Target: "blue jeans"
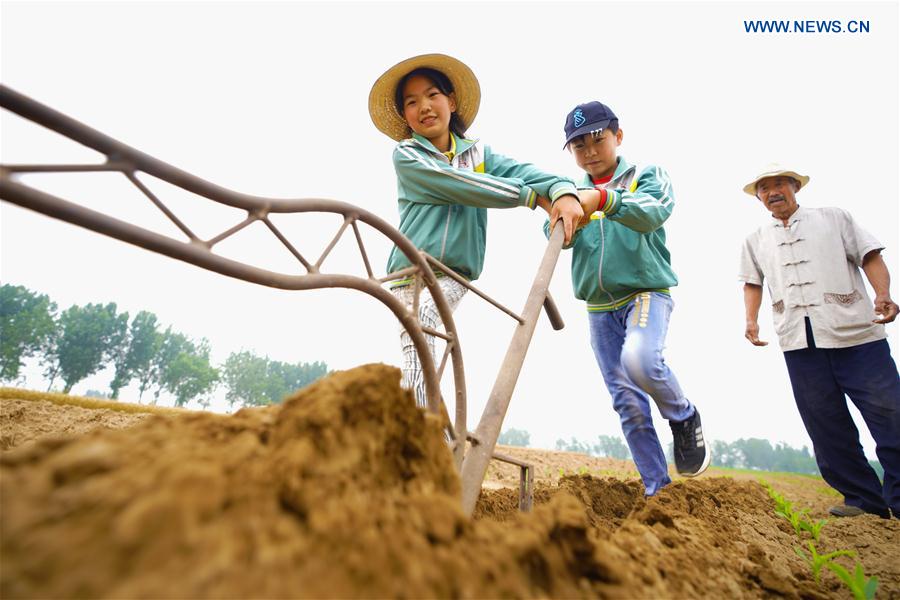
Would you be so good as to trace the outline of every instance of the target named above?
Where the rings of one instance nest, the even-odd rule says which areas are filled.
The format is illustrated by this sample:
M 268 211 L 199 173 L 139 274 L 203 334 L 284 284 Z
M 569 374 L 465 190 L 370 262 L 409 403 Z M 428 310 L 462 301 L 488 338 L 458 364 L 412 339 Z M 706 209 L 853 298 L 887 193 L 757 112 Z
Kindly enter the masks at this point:
M 784 353 L 797 407 L 811 440 L 819 469 L 826 482 L 845 496 L 845 503 L 884 517 L 890 516 L 888 508 L 900 519 L 900 379 L 886 339 L 845 348 L 823 349 L 815 347 L 810 321 L 805 319 L 808 348 Z M 869 464 L 860 445 L 858 430 L 849 412 L 846 397 L 850 398 L 859 410 L 876 444 L 876 454 L 884 470 L 883 484 Z
M 662 352 L 673 305 L 671 297 L 666 294 L 655 292 L 643 292 L 625 306 L 615 311 L 589 313 L 591 345 L 616 411 L 619 415 L 624 435 L 645 487 L 645 495 L 652 496 L 671 481 L 668 475 L 667 462 L 652 421 L 649 397 L 654 400 L 662 416 L 670 421 L 683 421 L 693 416 L 695 409 L 684 395 L 674 375 L 665 363 Z

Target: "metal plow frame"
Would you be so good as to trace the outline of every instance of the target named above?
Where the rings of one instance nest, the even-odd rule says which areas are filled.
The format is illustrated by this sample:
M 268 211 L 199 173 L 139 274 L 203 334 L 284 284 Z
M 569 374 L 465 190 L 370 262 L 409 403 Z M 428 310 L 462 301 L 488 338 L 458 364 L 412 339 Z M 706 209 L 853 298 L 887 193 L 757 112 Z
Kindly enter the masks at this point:
M 493 451 L 542 305 L 556 330 L 562 328 L 562 321 L 547 290 L 562 244 L 562 227 L 555 228 L 521 316 L 498 303 L 429 255 L 420 251 L 397 229 L 373 213 L 347 203 L 325 199 L 272 199 L 235 192 L 204 180 L 124 144 L 5 86 L 0 85 L 0 106 L 105 155 L 106 163 L 78 164 L 0 165 L 0 199 L 220 274 L 269 287 L 290 290 L 333 288 L 355 289 L 376 298 L 394 314 L 411 337 L 424 371 L 428 411 L 448 416 L 448 431 L 453 441 L 453 455 L 462 477 L 463 508 L 470 515 L 473 510 Z M 451 310 L 437 282 L 433 267 L 450 276 L 517 321 L 517 327 L 479 425 L 473 434 L 467 433 L 466 386 L 461 347 Z M 159 234 L 28 186 L 17 180 L 17 173 L 117 172 L 123 175 L 185 235 L 181 240 Z M 136 176 L 142 172 L 218 203 L 246 211 L 247 217 L 207 241 L 200 238 Z M 300 274 L 278 273 L 213 254 L 212 247 L 258 221 L 262 222 L 307 272 Z M 311 212 L 335 213 L 344 217 L 341 226 L 315 261 L 307 260 L 273 223 L 270 214 Z M 411 267 L 379 279 L 374 275 L 360 231 L 359 223 L 367 224 L 393 242 L 409 259 Z M 330 252 L 349 229 L 353 232 L 366 276 L 322 273 L 322 267 Z M 444 333 L 421 325 L 418 318 L 418 307 L 423 285 L 431 295 L 444 325 Z M 452 426 L 441 393 L 439 384 L 449 358 L 453 363 L 456 409 Z M 387 282 L 415 275 L 415 290 L 411 310 L 382 286 Z M 439 366 L 435 365 L 424 335 L 428 334 L 446 340 L 446 348 Z M 523 474 L 520 492 L 531 496 L 531 481 L 525 477 L 529 466 L 501 455 L 495 458 L 521 466 Z M 522 499 L 523 508 L 530 507 L 530 499 Z

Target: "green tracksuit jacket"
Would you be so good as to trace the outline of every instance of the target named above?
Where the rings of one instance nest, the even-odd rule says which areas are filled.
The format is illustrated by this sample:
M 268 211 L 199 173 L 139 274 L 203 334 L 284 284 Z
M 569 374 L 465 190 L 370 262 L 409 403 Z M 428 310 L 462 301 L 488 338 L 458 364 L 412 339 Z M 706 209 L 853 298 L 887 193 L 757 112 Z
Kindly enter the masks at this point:
M 472 280 L 477 279 L 483 268 L 486 239 L 487 208 L 507 208 L 526 206 L 533 209 L 538 195 L 547 197 L 553 202 L 564 194 L 576 194 L 573 180 L 548 174 L 530 164 L 518 162 L 496 153 L 476 140 L 464 139 L 453 136 L 455 151 L 452 160 L 438 150 L 425 138 L 414 134 L 412 138 L 401 141 L 394 150 L 393 161 L 397 177 L 400 220 L 399 228 L 415 245 L 457 272 Z M 395 246 L 388 257 L 387 272 L 391 273 L 410 266 L 409 259 Z
M 611 181 L 604 185 L 610 198 L 606 213 L 595 214 L 587 226 L 578 231 L 572 245 L 572 279 L 575 296 L 587 302 L 588 311 L 610 311 L 624 306 L 639 292 L 648 290 L 665 291 L 679 282 L 671 267 L 669 251 L 666 246 L 666 235 L 663 225 L 674 209 L 674 195 L 668 174 L 660 167 L 651 165 L 640 169 L 619 157 L 617 167 Z M 579 187 L 595 189 L 591 176 L 587 174 Z M 545 223 L 545 234 L 550 224 Z

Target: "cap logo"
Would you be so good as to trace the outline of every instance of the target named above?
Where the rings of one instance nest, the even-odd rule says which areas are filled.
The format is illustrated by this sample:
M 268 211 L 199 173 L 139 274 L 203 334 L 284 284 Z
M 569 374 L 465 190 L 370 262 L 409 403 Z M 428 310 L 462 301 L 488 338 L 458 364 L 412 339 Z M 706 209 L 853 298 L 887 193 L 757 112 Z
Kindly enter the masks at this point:
M 582 109 L 578 108 L 574 113 L 573 120 L 575 128 L 582 126 L 586 121 L 585 117 L 583 116 Z

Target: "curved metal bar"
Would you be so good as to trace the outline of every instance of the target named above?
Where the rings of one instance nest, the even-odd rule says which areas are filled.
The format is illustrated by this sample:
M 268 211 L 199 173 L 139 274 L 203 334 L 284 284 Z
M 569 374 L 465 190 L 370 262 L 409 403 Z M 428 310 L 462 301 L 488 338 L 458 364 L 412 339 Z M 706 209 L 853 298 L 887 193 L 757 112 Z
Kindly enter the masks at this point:
M 391 240 L 421 272 L 424 285 L 429 289 L 445 329 L 454 339 L 452 351 L 457 409 L 455 438 L 466 439 L 466 422 L 459 419 L 460 406 L 465 416 L 465 380 L 459 340 L 451 310 L 427 262 L 412 243 L 394 227 L 376 215 L 351 204 L 327 199 L 273 199 L 235 192 L 202 179 L 120 142 L 82 123 L 5 86 L 0 84 L 0 106 L 107 156 L 106 170 L 112 165 L 127 167 L 127 171 L 139 170 L 172 184 L 219 203 L 244 210 L 260 219 L 271 213 L 333 212 L 343 215 L 346 220 L 365 222 Z M 381 287 L 377 279 L 365 279 L 336 275 L 307 274 L 302 276 L 281 274 L 254 267 L 213 254 L 205 243 L 195 240 L 180 242 L 48 194 L 12 180 L 10 175 L 17 170 L 16 166 L 0 166 L 0 198 L 104 234 L 231 277 L 281 289 L 311 289 L 323 287 L 351 287 L 369 293 L 388 305 L 411 335 L 423 366 L 429 410 L 438 413 L 442 401 L 433 358 L 428 351 L 417 317 L 404 309 L 398 314 L 394 295 Z M 456 461 L 462 464 L 461 448 Z

